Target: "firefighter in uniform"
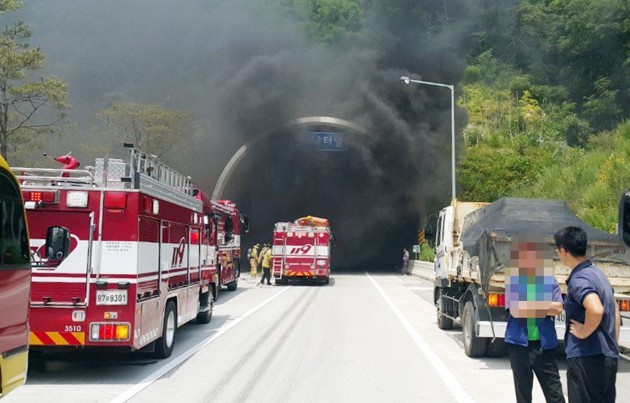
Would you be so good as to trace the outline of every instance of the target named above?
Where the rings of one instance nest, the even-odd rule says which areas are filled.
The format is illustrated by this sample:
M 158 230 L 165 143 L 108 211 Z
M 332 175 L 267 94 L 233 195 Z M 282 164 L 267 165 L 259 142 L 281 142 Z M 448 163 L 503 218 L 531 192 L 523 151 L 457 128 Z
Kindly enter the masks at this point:
M 257 267 L 262 267 L 262 261 L 265 254 L 268 248 L 267 244 L 263 244 L 261 247 L 261 248 L 258 253 Z M 262 268 L 261 271 L 262 273 Z
M 250 267 L 250 274 L 252 278 L 255 278 L 257 275 L 258 260 L 259 256 L 259 250 L 260 246 L 257 242 L 251 249 L 250 256 L 249 255 Z
M 271 267 L 272 251 L 270 247 L 266 244 L 266 249 L 263 255 L 261 251 L 262 261 L 263 275 L 260 282 L 260 285 L 264 284 L 265 278 L 267 279 L 267 285 L 271 285 L 270 279 L 271 277 L 271 270 L 270 272 Z

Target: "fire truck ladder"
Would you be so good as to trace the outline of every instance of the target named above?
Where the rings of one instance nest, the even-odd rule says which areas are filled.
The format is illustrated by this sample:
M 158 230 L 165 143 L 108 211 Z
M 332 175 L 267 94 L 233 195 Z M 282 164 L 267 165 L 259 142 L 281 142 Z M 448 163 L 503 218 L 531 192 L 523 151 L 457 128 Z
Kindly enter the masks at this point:
M 286 242 L 286 238 L 285 236 L 284 241 L 284 242 L 282 246 L 283 254 L 282 259 L 273 259 L 273 263 L 272 272 L 275 273 L 277 269 L 280 273 L 279 279 L 284 282 L 284 270 L 286 266 L 286 247 L 287 249 Z M 272 250 L 272 254 L 273 252 L 274 245 L 271 245 Z
M 68 187 L 76 188 L 77 187 L 90 187 L 94 186 L 94 177 L 92 172 L 88 170 L 68 169 L 53 169 L 43 168 L 21 167 L 11 167 L 21 185 L 22 188 L 30 188 L 46 186 L 56 186 L 57 188 Z
M 201 212 L 202 208 L 202 202 L 193 197 L 193 191 L 194 185 L 191 178 L 176 171 L 160 161 L 157 156 L 145 153 L 135 148 L 130 144 L 124 144 L 131 149 L 129 164 L 131 178 L 133 182 L 133 187 L 153 196 L 161 198 L 182 206 Z
M 213 207 L 217 210 L 223 212 L 223 213 L 232 215 L 235 213 L 235 209 L 234 205 L 225 205 L 213 200 L 209 201 Z

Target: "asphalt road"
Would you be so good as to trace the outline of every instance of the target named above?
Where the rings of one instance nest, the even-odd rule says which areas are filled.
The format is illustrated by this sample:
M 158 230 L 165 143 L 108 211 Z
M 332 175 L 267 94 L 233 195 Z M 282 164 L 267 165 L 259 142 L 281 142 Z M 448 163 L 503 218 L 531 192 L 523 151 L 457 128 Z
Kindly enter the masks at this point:
M 514 402 L 512 376 L 507 357 L 472 359 L 465 356 L 461 343 L 461 330 L 442 331 L 436 327 L 431 283 L 418 277 L 389 274 L 335 274 L 329 286 L 297 285 L 261 288 L 244 278 L 235 293 L 222 292 L 211 323 L 206 325 L 189 324 L 178 330 L 174 355 L 166 360 L 154 360 L 142 355 L 80 354 L 48 354 L 41 359 L 32 361 L 27 384 L 5 398 L 4 402 L 347 402 Z M 617 380 L 618 401 L 630 401 L 630 363 L 622 359 Z M 540 389 L 535 384 L 534 402 L 545 402 Z M 565 361 L 560 359 L 561 377 L 566 392 Z

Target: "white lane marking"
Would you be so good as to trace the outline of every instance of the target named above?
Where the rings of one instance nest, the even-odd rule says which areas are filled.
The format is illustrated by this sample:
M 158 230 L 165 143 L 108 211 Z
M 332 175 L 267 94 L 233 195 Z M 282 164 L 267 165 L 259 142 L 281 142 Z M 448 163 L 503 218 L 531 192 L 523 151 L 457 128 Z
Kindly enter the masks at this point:
M 369 274 L 365 272 L 366 275 L 380 294 L 390 308 L 402 324 L 405 329 L 410 335 L 423 354 L 432 365 L 444 383 L 450 391 L 453 397 L 459 402 L 475 402 L 472 398 L 455 378 L 455 377 L 422 337 L 418 333 L 386 294 L 383 290 Z
M 222 335 L 264 306 L 291 288 L 291 285 L 281 290 L 233 321 L 220 328 L 218 332 L 208 339 L 203 341 L 192 347 L 146 377 L 133 387 L 114 398 L 110 403 L 121 403 L 125 402 L 179 365 Z

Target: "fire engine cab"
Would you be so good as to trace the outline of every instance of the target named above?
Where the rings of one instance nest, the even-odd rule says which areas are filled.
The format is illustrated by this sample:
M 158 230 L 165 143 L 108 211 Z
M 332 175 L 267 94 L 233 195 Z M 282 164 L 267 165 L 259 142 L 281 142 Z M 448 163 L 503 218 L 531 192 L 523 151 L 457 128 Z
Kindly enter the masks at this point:
M 323 283 L 328 285 L 330 276 L 330 261 L 331 243 L 334 239 L 327 220 L 309 216 L 299 219 L 294 222 L 280 222 L 275 224 L 272 249 L 272 270 L 276 284 L 287 284 L 290 279 L 308 279 Z
M 216 257 L 215 262 L 217 270 L 217 279 L 213 283 L 213 293 L 216 301 L 220 289 L 225 285 L 230 292 L 237 289 L 240 272 L 241 244 L 241 236 L 249 231 L 249 220 L 248 216 L 241 214 L 235 203 L 229 200 L 212 201 L 207 194 L 196 188 L 193 193 L 197 199 L 202 202 L 204 218 L 208 232 L 206 236 L 210 250 Z
M 83 170 L 24 168 L 13 168 L 21 181 L 28 221 L 34 265 L 30 307 L 30 346 L 36 348 L 62 347 L 119 347 L 134 350 L 152 351 L 160 358 L 170 357 L 177 328 L 194 319 L 201 323 L 209 323 L 222 275 L 229 279 L 228 287 L 236 282 L 237 275 L 228 273 L 217 251 L 217 243 L 236 236 L 239 225 L 213 224 L 219 218 L 196 196 L 191 178 L 171 169 L 156 158 L 126 144 L 131 149 L 128 163 L 119 159 L 97 158 L 95 166 Z M 52 225 L 62 226 L 66 233 L 69 252 L 62 261 L 45 243 L 47 228 Z M 230 244 L 218 245 L 219 251 Z M 239 220 L 236 213 L 230 219 Z

